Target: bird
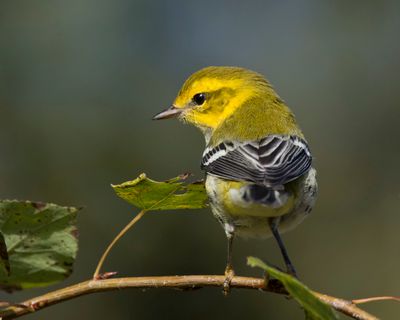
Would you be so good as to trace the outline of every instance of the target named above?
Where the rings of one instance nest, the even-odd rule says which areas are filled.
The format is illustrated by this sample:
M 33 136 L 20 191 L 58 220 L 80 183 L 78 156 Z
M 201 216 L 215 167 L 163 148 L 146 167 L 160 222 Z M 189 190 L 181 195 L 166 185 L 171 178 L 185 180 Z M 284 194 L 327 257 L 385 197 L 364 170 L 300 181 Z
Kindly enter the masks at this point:
M 227 239 L 227 258 L 225 274 L 224 290 L 228 291 L 231 281 L 235 275 L 232 263 L 232 246 L 235 237 L 254 238 L 275 238 L 286 266 L 286 272 L 297 277 L 297 273 L 282 239 L 281 234 L 297 226 L 311 211 L 315 203 L 318 190 L 316 175 L 310 148 L 291 110 L 279 96 L 265 77 L 259 73 L 242 67 L 220 66 L 210 66 L 193 73 L 184 83 L 172 105 L 167 109 L 155 115 L 154 120 L 177 118 L 183 122 L 191 124 L 200 129 L 204 136 L 206 146 L 201 158 L 201 169 L 205 171 L 205 188 L 209 199 L 211 210 L 224 229 Z

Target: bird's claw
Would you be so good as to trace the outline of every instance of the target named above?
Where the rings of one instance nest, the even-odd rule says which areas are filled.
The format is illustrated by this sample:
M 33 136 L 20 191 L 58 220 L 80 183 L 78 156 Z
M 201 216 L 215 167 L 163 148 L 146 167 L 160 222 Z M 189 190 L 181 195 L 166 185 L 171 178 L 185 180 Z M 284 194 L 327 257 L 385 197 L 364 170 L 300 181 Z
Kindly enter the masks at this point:
M 227 267 L 225 271 L 225 279 L 223 285 L 223 292 L 226 297 L 230 292 L 230 288 L 231 282 L 233 278 L 235 275 L 234 271 L 231 267 Z

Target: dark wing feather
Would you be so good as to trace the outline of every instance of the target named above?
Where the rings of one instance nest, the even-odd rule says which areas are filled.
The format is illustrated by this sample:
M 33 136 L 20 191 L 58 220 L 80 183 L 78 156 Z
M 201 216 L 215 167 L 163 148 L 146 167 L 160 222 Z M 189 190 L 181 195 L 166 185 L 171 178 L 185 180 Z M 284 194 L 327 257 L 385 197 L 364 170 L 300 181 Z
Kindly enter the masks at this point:
M 312 159 L 307 143 L 299 137 L 294 136 L 270 135 L 258 141 L 240 143 L 224 142 L 215 147 L 206 149 L 203 155 L 201 166 L 206 172 L 225 179 L 237 181 L 246 181 L 267 186 L 276 186 L 285 184 L 301 176 L 310 169 L 311 165 Z

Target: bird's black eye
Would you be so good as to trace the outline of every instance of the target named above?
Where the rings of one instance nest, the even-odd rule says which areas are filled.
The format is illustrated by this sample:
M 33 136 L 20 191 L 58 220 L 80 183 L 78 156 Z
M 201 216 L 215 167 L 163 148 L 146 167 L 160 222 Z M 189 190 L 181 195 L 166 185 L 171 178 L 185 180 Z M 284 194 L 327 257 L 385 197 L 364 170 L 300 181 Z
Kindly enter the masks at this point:
M 206 98 L 206 95 L 203 93 L 197 93 L 199 94 L 195 94 L 192 99 L 193 101 L 196 105 L 201 105 L 205 102 Z

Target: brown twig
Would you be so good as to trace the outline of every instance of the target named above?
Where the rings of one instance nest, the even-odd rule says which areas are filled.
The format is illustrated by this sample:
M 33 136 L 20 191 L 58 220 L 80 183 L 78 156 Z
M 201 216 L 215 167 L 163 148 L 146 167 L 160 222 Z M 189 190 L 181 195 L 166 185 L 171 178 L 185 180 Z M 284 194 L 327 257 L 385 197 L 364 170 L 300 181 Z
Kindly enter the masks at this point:
M 194 289 L 204 287 L 222 287 L 226 277 L 222 275 L 188 275 L 186 276 L 167 276 L 145 277 L 135 277 L 108 279 L 102 280 L 91 280 L 83 282 L 61 289 L 46 294 L 26 301 L 20 304 L 25 306 L 16 305 L 10 306 L 0 311 L 0 319 L 13 319 L 42 309 L 61 302 L 79 297 L 83 295 L 100 292 L 130 288 L 136 288 L 140 289 L 153 288 Z M 371 315 L 358 307 L 350 301 L 314 292 L 318 298 L 328 304 L 336 310 L 355 319 L 362 320 L 377 320 L 377 317 Z M 265 279 L 248 277 L 234 276 L 231 282 L 231 288 L 238 288 L 255 289 L 280 294 L 288 294 L 279 281 L 274 280 L 270 280 L 266 286 Z
M 389 300 L 400 302 L 400 297 L 392 296 L 379 296 L 375 297 L 372 297 L 360 299 L 357 299 L 350 301 L 354 304 L 361 304 L 378 301 Z
M 146 211 L 147 210 L 142 210 L 124 227 L 112 241 L 108 246 L 104 252 L 98 263 L 95 271 L 93 277 L 93 279 L 98 280 L 102 278 L 100 274 L 101 269 L 108 255 L 113 247 L 127 232 L 134 225 L 142 218 Z

